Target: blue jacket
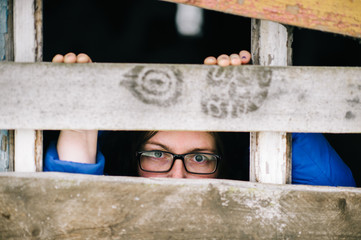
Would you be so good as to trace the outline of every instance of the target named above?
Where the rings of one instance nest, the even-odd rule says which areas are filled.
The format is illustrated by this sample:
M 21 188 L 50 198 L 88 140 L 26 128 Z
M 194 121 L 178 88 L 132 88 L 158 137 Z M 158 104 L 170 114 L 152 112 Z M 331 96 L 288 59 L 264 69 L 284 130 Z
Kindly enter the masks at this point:
M 335 186 L 348 186 L 355 187 L 356 185 L 351 172 L 347 165 L 346 165 L 324 137 L 322 134 L 304 133 L 292 133 L 292 183 L 295 184 L 318 185 Z M 55 143 L 51 143 L 47 151 L 44 163 L 44 171 L 52 171 L 102 175 L 104 170 L 105 160 L 103 155 L 98 150 L 97 157 L 97 164 L 92 164 L 78 163 L 60 160 L 59 159 Z

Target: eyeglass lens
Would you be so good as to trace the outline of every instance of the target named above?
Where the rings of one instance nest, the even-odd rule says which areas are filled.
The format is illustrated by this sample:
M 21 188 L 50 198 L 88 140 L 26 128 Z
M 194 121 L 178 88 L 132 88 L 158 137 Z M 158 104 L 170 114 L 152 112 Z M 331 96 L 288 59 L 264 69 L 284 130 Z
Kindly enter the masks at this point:
M 169 171 L 173 164 L 173 155 L 170 153 L 159 151 L 148 151 L 146 152 L 142 152 L 140 158 L 140 164 L 142 169 L 146 171 L 163 172 Z M 217 164 L 217 158 L 214 154 L 200 153 L 192 153 L 184 155 L 184 161 L 185 167 L 188 172 L 207 174 L 208 173 L 212 173 L 216 170 Z

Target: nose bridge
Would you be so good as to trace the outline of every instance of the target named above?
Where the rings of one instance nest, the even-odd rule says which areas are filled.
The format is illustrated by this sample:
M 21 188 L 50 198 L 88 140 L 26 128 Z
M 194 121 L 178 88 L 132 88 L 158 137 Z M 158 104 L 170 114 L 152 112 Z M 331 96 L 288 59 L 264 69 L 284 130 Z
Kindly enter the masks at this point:
M 185 178 L 187 177 L 187 173 L 184 166 L 184 156 L 182 155 L 174 155 L 174 163 L 171 170 L 170 169 L 169 176 L 171 178 Z
M 184 154 L 173 154 L 173 159 L 174 161 L 178 159 L 182 160 L 184 163 Z

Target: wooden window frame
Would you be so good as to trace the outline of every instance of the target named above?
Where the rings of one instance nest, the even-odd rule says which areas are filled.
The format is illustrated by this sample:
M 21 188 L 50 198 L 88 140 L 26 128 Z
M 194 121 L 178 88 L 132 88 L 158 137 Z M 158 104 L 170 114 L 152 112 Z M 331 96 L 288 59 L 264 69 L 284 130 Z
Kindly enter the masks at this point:
M 356 239 L 361 237 L 359 225 L 361 218 L 361 189 L 286 185 L 291 181 L 291 132 L 361 133 L 361 110 L 359 106 L 348 101 L 361 92 L 361 68 L 290 67 L 292 34 L 286 26 L 265 20 L 252 20 L 252 51 L 255 63 L 263 66 L 243 66 L 224 69 L 217 66 L 152 64 L 96 64 L 68 65 L 44 63 L 33 63 L 42 61 L 42 0 L 8 0 L 9 6 L 14 8 L 14 62 L 0 63 L 1 106 L 0 129 L 15 129 L 14 155 L 15 173 L 0 173 L 0 238 L 73 238 L 79 236 L 102 238 L 165 238 L 169 237 L 219 238 L 223 237 L 253 239 L 280 238 L 311 238 L 316 235 L 319 239 L 350 237 Z M 42 129 L 183 130 L 212 131 L 251 131 L 251 180 L 258 183 L 223 180 L 179 180 L 75 175 L 60 173 L 18 173 L 42 171 Z M 225 83 L 213 77 L 223 75 L 232 77 L 236 87 L 247 87 L 252 92 L 262 91 L 264 97 L 256 100 L 255 107 L 243 108 L 217 95 L 217 87 Z M 174 92 L 157 98 L 145 95 L 137 88 L 146 70 L 169 76 Z M 230 2 L 219 0 L 219 6 L 214 6 L 215 1 L 190 1 L 172 0 L 172 2 L 190 3 L 194 5 L 247 16 L 247 1 L 231 2 L 231 8 L 224 8 Z M 334 32 L 339 32 L 341 28 L 335 30 L 321 25 L 298 25 L 290 20 L 282 21 L 274 15 L 263 12 L 263 18 L 289 24 Z M 284 5 L 286 13 L 299 16 L 296 20 L 300 22 L 307 16 L 301 14 L 301 9 L 311 9 L 307 0 L 303 5 Z M 360 33 L 352 29 L 355 25 L 349 20 L 350 28 L 342 28 L 341 33 L 359 37 Z M 57 95 L 68 97 L 59 105 Z M 88 96 L 99 95 L 95 104 Z M 188 89 L 197 90 L 200 94 L 190 94 Z M 257 7 L 253 14 L 262 14 Z M 259 6 L 264 6 L 265 1 L 258 1 Z M 355 11 L 344 13 L 349 17 Z M 253 79 L 247 82 L 238 79 Z M 11 138 L 11 133 L 2 134 Z M 332 0 L 332 6 L 337 6 L 336 2 Z M 276 48 L 272 42 L 280 43 Z M 208 98 L 208 102 L 201 101 Z

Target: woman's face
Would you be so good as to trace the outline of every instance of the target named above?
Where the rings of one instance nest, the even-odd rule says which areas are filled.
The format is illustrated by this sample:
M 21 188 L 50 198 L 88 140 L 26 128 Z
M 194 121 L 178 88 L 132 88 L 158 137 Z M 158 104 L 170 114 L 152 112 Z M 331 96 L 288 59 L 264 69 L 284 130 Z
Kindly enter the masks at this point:
M 206 132 L 188 132 L 166 131 L 159 131 L 145 143 L 142 150 L 145 151 L 149 151 L 156 150 L 170 152 L 174 154 L 183 154 L 195 152 L 210 153 L 216 153 L 216 146 L 214 137 L 210 133 Z M 182 160 L 176 159 L 173 166 L 169 172 L 163 173 L 146 172 L 142 170 L 138 167 L 139 176 L 144 177 L 156 177 L 179 178 L 214 178 L 217 176 L 217 172 L 211 174 L 201 175 L 189 173 L 185 170 Z

